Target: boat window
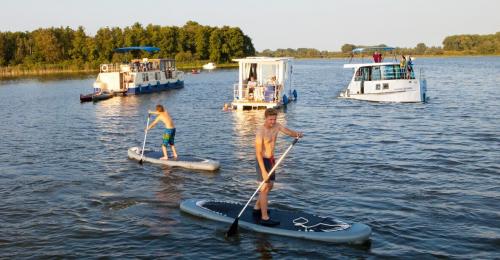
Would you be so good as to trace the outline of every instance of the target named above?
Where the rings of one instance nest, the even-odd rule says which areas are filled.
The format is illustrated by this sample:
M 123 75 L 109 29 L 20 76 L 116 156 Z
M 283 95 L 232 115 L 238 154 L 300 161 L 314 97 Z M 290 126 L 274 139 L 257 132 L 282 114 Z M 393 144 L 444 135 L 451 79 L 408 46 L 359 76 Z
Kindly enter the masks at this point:
M 264 83 L 267 81 L 272 80 L 270 79 L 274 76 L 277 76 L 277 65 L 275 64 L 263 64 L 261 65 L 262 73 L 260 82 Z
M 380 84 L 376 84 L 376 90 L 380 90 Z
M 380 66 L 373 66 L 371 70 L 371 80 L 381 80 L 381 75 Z
M 371 73 L 370 72 L 370 67 L 361 67 L 356 71 L 355 80 L 356 81 L 367 81 L 371 80 L 370 77 Z
M 382 66 L 381 71 L 382 69 L 382 79 L 387 80 L 392 80 L 397 78 L 397 75 L 399 71 L 399 65 L 397 68 L 393 65 L 388 65 L 386 66 Z
M 389 89 L 389 84 L 388 83 L 384 83 L 383 85 L 383 89 Z

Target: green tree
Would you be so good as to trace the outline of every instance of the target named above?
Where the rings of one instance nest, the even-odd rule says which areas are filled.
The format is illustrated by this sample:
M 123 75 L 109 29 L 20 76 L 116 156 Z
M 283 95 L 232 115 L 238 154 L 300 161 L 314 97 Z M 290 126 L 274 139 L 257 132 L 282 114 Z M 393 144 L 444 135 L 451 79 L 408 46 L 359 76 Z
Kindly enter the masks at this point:
M 219 63 L 222 61 L 222 47 L 224 39 L 223 38 L 223 32 L 218 28 L 217 28 L 212 31 L 210 35 L 209 42 L 210 46 L 209 47 L 209 56 L 210 60 L 214 62 Z
M 6 42 L 7 40 L 5 35 L 3 34 L 5 33 L 0 32 L 0 66 L 4 66 L 6 65 L 8 61 L 7 62 L 6 52 L 7 54 Z
M 351 53 L 353 49 L 357 48 L 356 47 L 355 45 L 351 44 L 344 44 L 341 48 L 341 52 L 346 53 Z
M 61 60 L 62 57 L 61 46 L 52 28 L 48 29 L 39 29 L 33 32 L 35 61 L 40 62 L 55 63 Z
M 79 26 L 77 30 L 74 32 L 74 36 L 72 42 L 72 48 L 70 51 L 70 55 L 72 59 L 76 61 L 81 63 L 87 61 L 87 57 L 89 53 L 89 51 L 87 48 L 87 35 L 86 35 L 83 27 Z
M 421 55 L 425 53 L 427 49 L 427 46 L 423 43 L 418 43 L 416 47 L 415 48 L 415 52 L 416 54 Z

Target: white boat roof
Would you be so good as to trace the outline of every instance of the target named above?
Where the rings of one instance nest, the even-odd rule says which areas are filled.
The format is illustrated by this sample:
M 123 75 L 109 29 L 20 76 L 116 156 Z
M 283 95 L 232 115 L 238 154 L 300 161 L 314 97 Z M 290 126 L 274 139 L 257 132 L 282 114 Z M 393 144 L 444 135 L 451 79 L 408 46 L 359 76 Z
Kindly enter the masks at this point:
M 370 63 L 352 64 L 344 64 L 344 68 L 352 68 L 367 67 L 374 66 L 395 65 L 399 65 L 399 62 L 383 62 L 381 63 Z
M 233 59 L 233 61 L 240 62 L 250 62 L 254 63 L 263 62 L 270 62 L 285 61 L 289 61 L 293 59 L 292 57 L 247 57 L 245 58 L 237 59 Z

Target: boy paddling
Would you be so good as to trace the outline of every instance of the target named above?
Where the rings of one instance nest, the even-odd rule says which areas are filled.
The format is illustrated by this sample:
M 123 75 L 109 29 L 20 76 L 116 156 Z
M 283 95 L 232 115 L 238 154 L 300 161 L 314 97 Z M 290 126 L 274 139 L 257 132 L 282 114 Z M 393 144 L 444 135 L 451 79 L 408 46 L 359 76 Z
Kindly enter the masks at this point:
M 158 115 L 148 128 L 144 129 L 147 131 L 152 128 L 160 121 L 164 123 L 165 129 L 163 135 L 162 151 L 164 156 L 159 159 L 168 160 L 167 147 L 169 144 L 172 150 L 173 158 L 176 159 L 177 157 L 177 153 L 174 144 L 174 140 L 176 131 L 175 126 L 171 117 L 166 109 L 161 105 L 156 105 L 156 111 L 148 111 L 149 115 L 150 114 Z
M 253 210 L 253 216 L 261 225 L 270 226 L 275 226 L 280 224 L 280 222 L 270 219 L 267 208 L 268 208 L 268 195 L 273 187 L 273 183 L 275 180 L 276 173 L 275 172 L 268 178 L 267 176 L 269 172 L 273 167 L 275 163 L 274 156 L 274 150 L 278 133 L 281 132 L 292 137 L 299 138 L 303 137 L 303 133 L 291 130 L 276 122 L 278 111 L 272 108 L 270 108 L 265 111 L 265 120 L 263 125 L 257 130 L 255 143 L 256 159 L 257 163 L 256 164 L 257 178 L 260 182 L 265 181 L 259 192 L 259 196 Z

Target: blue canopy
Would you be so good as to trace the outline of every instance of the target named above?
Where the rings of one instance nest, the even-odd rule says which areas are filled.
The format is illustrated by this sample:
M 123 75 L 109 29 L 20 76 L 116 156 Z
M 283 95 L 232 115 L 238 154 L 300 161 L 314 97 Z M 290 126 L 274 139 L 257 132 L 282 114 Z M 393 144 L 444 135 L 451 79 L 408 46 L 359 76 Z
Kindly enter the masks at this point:
M 391 51 L 395 49 L 394 47 L 382 47 L 374 46 L 372 47 L 364 47 L 356 48 L 351 51 L 354 53 L 361 53 L 365 51 L 375 50 L 386 51 Z
M 155 52 L 160 50 L 160 48 L 148 46 L 131 46 L 133 47 L 128 47 L 118 48 L 114 49 L 114 51 L 119 53 L 123 53 L 131 51 L 138 50 L 150 52 L 150 53 Z

